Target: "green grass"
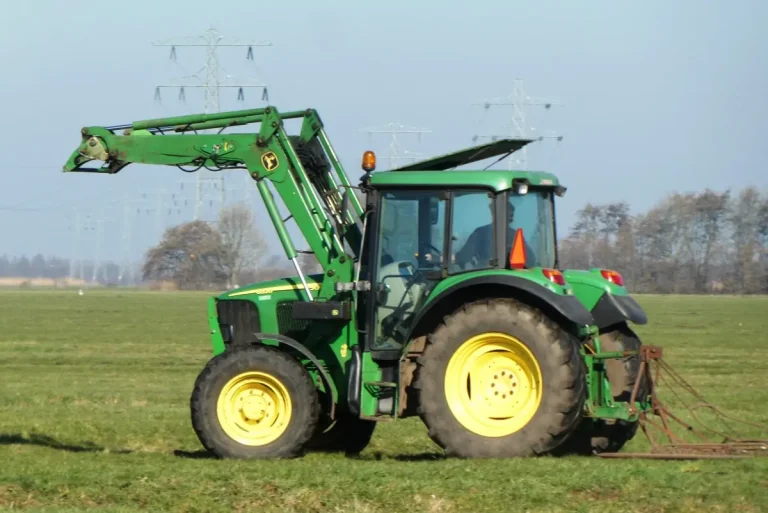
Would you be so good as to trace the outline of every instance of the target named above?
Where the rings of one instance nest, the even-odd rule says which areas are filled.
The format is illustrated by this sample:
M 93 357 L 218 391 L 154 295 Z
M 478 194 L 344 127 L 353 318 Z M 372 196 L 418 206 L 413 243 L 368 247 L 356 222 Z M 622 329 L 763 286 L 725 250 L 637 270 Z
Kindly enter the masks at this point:
M 212 511 L 309 512 L 600 511 L 733 511 L 752 512 L 768 510 L 768 458 L 720 461 L 611 460 L 585 457 L 471 461 L 443 459 L 417 418 L 380 425 L 369 448 L 358 459 L 315 454 L 297 460 L 264 462 L 221 461 L 205 457 L 191 427 L 187 407 L 193 380 L 210 355 L 204 295 L 103 291 L 90 291 L 81 297 L 74 292 L 0 292 L 0 508 L 36 511 Z M 664 345 L 667 360 L 709 399 L 726 410 L 760 422 L 768 423 L 768 298 L 700 297 L 646 297 L 638 298 L 649 314 L 650 324 L 636 328 L 645 343 Z M 626 450 L 644 450 L 644 443 L 640 436 Z

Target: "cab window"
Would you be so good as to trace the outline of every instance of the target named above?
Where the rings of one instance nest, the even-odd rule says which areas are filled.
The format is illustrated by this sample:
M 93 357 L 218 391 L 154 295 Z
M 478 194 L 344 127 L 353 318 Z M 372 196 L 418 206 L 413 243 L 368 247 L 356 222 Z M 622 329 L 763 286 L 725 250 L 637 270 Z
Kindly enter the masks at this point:
M 451 232 L 451 245 L 452 261 L 449 268 L 451 273 L 491 267 L 494 257 L 494 251 L 493 196 L 486 191 L 469 191 L 453 193 Z

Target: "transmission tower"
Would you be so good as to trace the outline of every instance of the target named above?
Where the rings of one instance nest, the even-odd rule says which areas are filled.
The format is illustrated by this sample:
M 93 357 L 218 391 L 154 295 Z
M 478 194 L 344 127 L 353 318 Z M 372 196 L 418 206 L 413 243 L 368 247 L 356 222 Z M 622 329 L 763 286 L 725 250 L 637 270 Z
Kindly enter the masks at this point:
M 492 106 L 507 106 L 512 107 L 511 130 L 509 135 L 487 134 L 475 134 L 471 140 L 476 141 L 481 138 L 489 138 L 493 141 L 506 137 L 512 137 L 524 139 L 532 139 L 540 141 L 544 139 L 555 139 L 559 142 L 564 138 L 551 131 L 532 133 L 538 131 L 533 127 L 529 128 L 526 119 L 526 107 L 533 106 L 540 106 L 548 110 L 554 105 L 561 105 L 545 99 L 533 98 L 525 94 L 522 79 L 518 78 L 514 81 L 513 92 L 506 97 L 493 99 L 473 104 L 474 105 L 482 105 L 487 112 Z M 511 170 L 516 163 L 522 171 L 527 169 L 527 147 L 524 146 L 518 153 L 518 157 L 508 159 L 508 165 Z
M 272 46 L 272 42 L 242 42 L 235 40 L 231 42 L 224 42 L 224 38 L 212 27 L 201 35 L 182 38 L 178 41 L 170 40 L 152 43 L 156 46 L 170 47 L 170 59 L 175 62 L 177 58 L 177 48 L 184 47 L 204 47 L 206 51 L 206 61 L 204 67 L 196 74 L 183 77 L 166 84 L 156 86 L 155 93 L 155 101 L 161 101 L 160 92 L 162 88 L 178 88 L 180 101 L 186 101 L 185 89 L 199 88 L 204 90 L 205 110 L 206 114 L 220 111 L 220 97 L 219 90 L 223 88 L 237 89 L 237 101 L 244 101 L 245 89 L 262 89 L 262 101 L 268 101 L 268 90 L 266 84 L 258 81 L 242 80 L 233 75 L 224 73 L 220 64 L 217 50 L 222 47 L 238 47 L 247 48 L 246 59 L 253 61 L 253 47 Z M 202 168 L 197 175 L 197 193 L 194 219 L 199 220 L 202 203 Z M 224 176 L 220 175 L 220 188 L 224 189 Z
M 389 160 L 390 169 L 394 168 L 394 160 L 415 160 L 423 156 L 418 153 L 405 150 L 401 151 L 398 139 L 398 134 L 416 134 L 419 142 L 421 142 L 421 135 L 425 133 L 430 133 L 431 129 L 411 127 L 394 122 L 391 122 L 384 126 L 367 128 L 361 130 L 369 134 L 369 138 L 374 134 L 390 134 L 389 156 L 382 159 Z

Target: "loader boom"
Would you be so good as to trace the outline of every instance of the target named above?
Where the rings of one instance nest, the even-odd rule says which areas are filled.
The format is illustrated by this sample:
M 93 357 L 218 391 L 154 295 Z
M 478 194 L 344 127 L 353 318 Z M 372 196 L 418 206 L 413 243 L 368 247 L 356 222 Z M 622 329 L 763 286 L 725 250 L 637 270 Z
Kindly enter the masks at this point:
M 175 166 L 189 173 L 204 168 L 214 171 L 246 169 L 254 180 L 286 254 L 296 267 L 308 300 L 314 299 L 296 260 L 297 252 L 271 191 L 269 182 L 278 193 L 327 275 L 317 296 L 327 298 L 334 296 L 335 282 L 350 282 L 353 274 L 353 260 L 357 258 L 362 235 L 357 221 L 364 213 L 346 174 L 323 128 L 322 121 L 314 109 L 280 114 L 274 106 L 266 108 L 135 121 L 131 124 L 106 127 L 93 126 L 82 128 L 82 142 L 65 164 L 63 172 L 90 172 L 114 174 L 131 163 Z M 253 124 L 261 124 L 258 133 L 221 134 L 225 128 Z M 303 119 L 299 136 L 289 136 L 283 127 L 286 119 Z M 197 130 L 222 129 L 217 134 L 196 134 Z M 92 160 L 104 161 L 101 167 L 83 167 Z M 347 242 L 354 255 L 346 255 L 343 241 Z

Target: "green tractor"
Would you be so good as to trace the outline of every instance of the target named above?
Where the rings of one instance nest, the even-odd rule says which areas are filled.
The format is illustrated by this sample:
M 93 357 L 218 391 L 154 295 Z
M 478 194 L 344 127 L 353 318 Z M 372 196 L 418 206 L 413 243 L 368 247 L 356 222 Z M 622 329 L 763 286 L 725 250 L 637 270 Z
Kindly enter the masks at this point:
M 281 113 L 273 107 L 258 109 L 140 121 L 120 126 L 82 128 L 82 141 L 64 167 L 64 172 L 116 173 L 130 163 L 176 166 L 185 171 L 245 169 L 253 178 L 288 259 L 296 266 L 296 276 L 245 286 L 208 299 L 208 315 L 213 356 L 197 377 L 191 396 L 191 423 L 203 446 L 219 458 L 295 457 L 309 450 L 357 453 L 367 447 L 377 422 L 419 416 L 431 437 L 448 455 L 469 458 L 617 452 L 634 435 L 640 416 L 652 409 L 649 380 L 640 376 L 643 347 L 629 323 L 645 324 L 646 314 L 628 293 L 618 272 L 603 269 L 561 270 L 558 263 L 554 199 L 566 193 L 556 176 L 544 172 L 454 169 L 482 160 L 510 155 L 532 141 L 515 139 L 499 140 L 383 172 L 375 172 L 375 154 L 364 152 L 360 185 L 352 186 L 315 110 Z M 316 275 L 303 274 L 285 218 L 293 219 L 324 272 Z M 225 127 L 259 124 L 255 133 L 223 133 Z M 294 119 L 299 127 L 295 135 L 287 135 L 285 124 Z M 272 192 L 278 194 L 286 211 L 281 213 Z M 82 167 L 95 159 L 102 166 Z

